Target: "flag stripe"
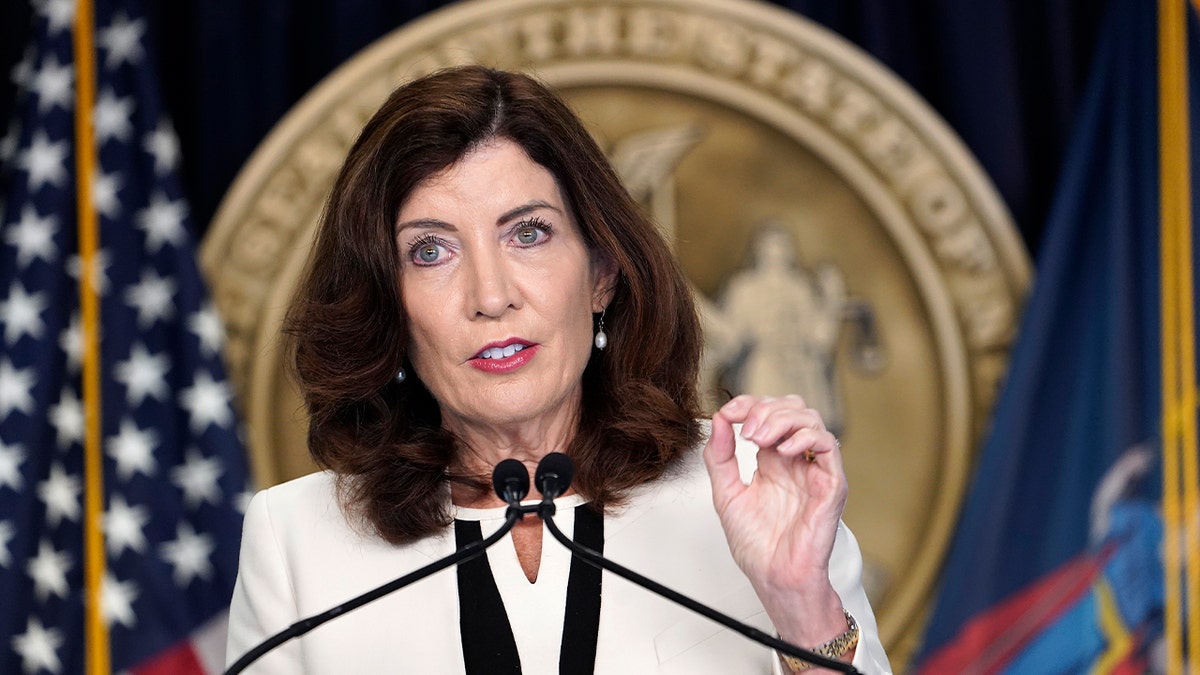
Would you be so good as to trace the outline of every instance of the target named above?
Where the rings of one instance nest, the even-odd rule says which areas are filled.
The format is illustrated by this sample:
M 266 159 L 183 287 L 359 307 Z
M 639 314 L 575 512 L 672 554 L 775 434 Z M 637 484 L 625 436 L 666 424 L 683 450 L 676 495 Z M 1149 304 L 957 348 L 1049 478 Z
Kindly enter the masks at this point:
M 83 398 L 85 427 L 84 450 L 84 512 L 83 525 L 85 621 L 85 665 L 89 675 L 106 675 L 111 672 L 108 629 L 103 619 L 101 587 L 106 565 L 100 519 L 103 508 L 103 463 L 101 441 L 102 434 L 99 332 L 99 301 L 94 271 L 98 246 L 98 217 L 93 200 L 94 174 L 97 158 L 92 115 L 95 103 L 95 73 L 93 27 L 93 8 L 90 0 L 78 0 L 74 22 L 74 43 L 76 74 L 76 104 L 75 108 L 78 239 L 81 263 L 79 282 L 83 338 Z

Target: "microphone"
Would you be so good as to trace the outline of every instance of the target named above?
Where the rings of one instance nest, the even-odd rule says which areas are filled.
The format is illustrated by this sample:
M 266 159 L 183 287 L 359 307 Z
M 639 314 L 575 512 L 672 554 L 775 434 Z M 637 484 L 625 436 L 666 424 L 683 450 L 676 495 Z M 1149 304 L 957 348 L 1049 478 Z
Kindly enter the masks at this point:
M 521 462 L 510 458 L 498 463 L 493 472 L 492 482 L 498 496 L 509 504 L 505 522 L 493 534 L 482 540 L 472 542 L 450 555 L 320 613 L 301 620 L 265 640 L 246 653 L 225 671 L 225 675 L 235 675 L 272 650 L 290 640 L 303 635 L 325 622 L 347 613 L 448 567 L 476 558 L 504 536 L 526 513 L 536 511 L 541 505 L 522 507 L 519 502 L 529 491 L 528 471 Z
M 492 481 L 494 492 L 511 507 L 520 507 L 520 501 L 529 493 L 530 484 L 528 473 L 523 463 L 513 458 L 507 458 L 498 463 L 494 469 L 492 477 Z
M 546 455 L 540 460 L 535 473 L 535 484 L 543 496 L 543 503 L 552 503 L 554 499 L 566 492 L 573 480 L 574 468 L 572 460 L 565 454 L 557 452 L 553 452 Z
M 553 521 L 555 510 L 553 500 L 568 490 L 574 471 L 573 462 L 563 453 L 550 453 L 540 461 L 535 474 L 535 483 L 544 496 L 538 507 L 538 513 L 555 539 L 589 564 L 614 573 L 640 586 L 702 615 L 760 644 L 818 666 L 845 673 L 857 674 L 861 672 L 850 664 L 832 659 L 791 644 L 738 621 L 722 613 L 618 564 L 565 536 Z

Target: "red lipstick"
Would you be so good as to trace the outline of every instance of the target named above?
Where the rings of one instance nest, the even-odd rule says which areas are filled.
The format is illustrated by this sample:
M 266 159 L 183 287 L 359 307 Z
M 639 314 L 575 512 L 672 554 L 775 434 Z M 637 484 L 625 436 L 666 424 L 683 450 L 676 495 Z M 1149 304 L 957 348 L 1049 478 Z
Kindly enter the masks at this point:
M 505 340 L 493 342 L 486 345 L 475 354 L 469 361 L 470 365 L 482 371 L 492 373 L 504 373 L 516 370 L 528 363 L 535 355 L 540 345 L 518 338 L 510 338 Z

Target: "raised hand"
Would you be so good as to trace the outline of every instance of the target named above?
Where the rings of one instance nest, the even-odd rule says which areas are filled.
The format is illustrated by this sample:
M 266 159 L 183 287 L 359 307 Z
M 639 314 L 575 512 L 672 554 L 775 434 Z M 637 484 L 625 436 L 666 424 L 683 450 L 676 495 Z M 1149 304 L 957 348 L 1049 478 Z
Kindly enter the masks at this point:
M 848 490 L 837 439 L 826 430 L 819 413 L 797 396 L 777 398 L 740 396 L 729 401 L 713 417 L 711 435 L 703 453 L 712 484 L 714 502 L 735 561 L 749 578 L 781 636 L 802 646 L 817 645 L 846 630 L 840 600 L 829 581 L 829 562 Z M 759 446 L 757 470 L 749 484 L 742 483 L 735 454 L 735 424 L 741 423 L 740 435 Z

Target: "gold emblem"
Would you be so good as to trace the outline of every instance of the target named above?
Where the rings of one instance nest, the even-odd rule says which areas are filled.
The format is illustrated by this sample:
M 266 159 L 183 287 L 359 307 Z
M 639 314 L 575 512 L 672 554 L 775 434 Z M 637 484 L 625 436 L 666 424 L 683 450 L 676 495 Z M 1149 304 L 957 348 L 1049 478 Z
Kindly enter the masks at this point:
M 698 291 L 706 327 L 705 391 L 800 392 L 839 430 L 852 489 L 845 519 L 858 536 L 866 562 L 865 581 L 895 666 L 902 670 L 915 640 L 965 492 L 972 456 L 990 414 L 1030 275 L 1028 257 L 994 188 L 954 134 L 908 87 L 849 43 L 790 12 L 744 0 L 476 0 L 438 11 L 387 36 L 340 68 L 293 109 L 258 150 L 228 193 L 203 245 L 203 261 L 230 334 L 228 358 L 246 417 L 256 475 L 267 484 L 309 472 L 301 404 L 288 383 L 278 352 L 278 327 L 306 257 L 317 215 L 339 164 L 362 124 L 398 83 L 444 66 L 472 62 L 532 72 L 562 92 L 610 155 L 631 192 L 657 217 Z

